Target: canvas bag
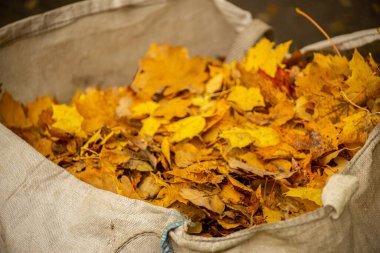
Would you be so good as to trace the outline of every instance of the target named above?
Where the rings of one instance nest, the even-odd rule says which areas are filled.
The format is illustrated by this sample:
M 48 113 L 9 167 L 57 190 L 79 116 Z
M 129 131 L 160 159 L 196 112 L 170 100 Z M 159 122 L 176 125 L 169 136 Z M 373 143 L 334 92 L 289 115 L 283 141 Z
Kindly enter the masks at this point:
M 351 252 L 375 252 L 380 246 L 376 239 L 379 235 L 379 193 L 375 183 L 380 179 L 376 169 L 379 165 L 379 126 L 375 129 L 362 151 L 357 154 L 343 174 L 332 177 L 323 193 L 324 207 L 313 212 L 287 221 L 259 226 L 232 234 L 224 238 L 203 238 L 185 234 L 187 221 L 176 211 L 157 207 L 100 190 L 79 181 L 64 170 L 37 153 L 34 149 L 1 125 L 0 130 L 0 207 L 0 252 L 160 252 L 161 248 L 178 252 L 216 251 L 235 252 Z M 189 47 L 191 53 L 210 56 L 227 55 L 228 60 L 239 58 L 243 51 L 268 31 L 268 27 L 257 21 L 252 21 L 248 13 L 240 10 L 223 1 L 178 0 L 174 1 L 86 1 L 4 27 L 0 31 L 0 80 L 11 93 L 24 102 L 32 101 L 37 95 L 55 95 L 62 101 L 67 100 L 78 86 L 97 84 L 106 85 L 123 84 L 132 78 L 139 58 L 145 53 L 149 43 L 164 41 Z M 123 53 L 129 57 L 122 57 Z

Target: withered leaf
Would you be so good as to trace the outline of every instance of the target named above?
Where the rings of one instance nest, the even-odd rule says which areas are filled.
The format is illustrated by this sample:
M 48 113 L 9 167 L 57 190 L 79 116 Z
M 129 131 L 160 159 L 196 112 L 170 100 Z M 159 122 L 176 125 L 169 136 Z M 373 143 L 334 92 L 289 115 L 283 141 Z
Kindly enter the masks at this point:
M 34 102 L 24 105 L 18 102 L 6 91 L 0 101 L 0 121 L 44 155 L 81 180 L 99 188 L 159 206 L 176 209 L 195 223 L 187 232 L 203 236 L 224 236 L 244 228 L 291 218 L 321 207 L 321 192 L 330 176 L 341 171 L 364 144 L 370 133 L 380 123 L 380 72 L 377 64 L 371 56 L 366 61 L 356 50 L 351 60 L 341 56 L 316 53 L 306 65 L 304 61 L 284 64 L 283 60 L 288 51 L 290 42 L 277 45 L 263 38 L 250 50 L 243 61 L 230 63 L 198 57 L 190 57 L 186 48 L 163 45 L 152 45 L 145 58 L 141 60 L 140 67 L 132 84 L 124 87 L 92 88 L 78 92 L 67 105 L 58 103 L 54 98 L 40 97 Z
M 188 189 L 188 188 L 181 189 L 180 196 L 190 201 L 196 205 L 204 207 L 212 211 L 220 214 L 224 211 L 225 207 L 224 203 L 222 202 L 218 196 L 219 195 L 205 193 L 205 192 L 194 189 Z

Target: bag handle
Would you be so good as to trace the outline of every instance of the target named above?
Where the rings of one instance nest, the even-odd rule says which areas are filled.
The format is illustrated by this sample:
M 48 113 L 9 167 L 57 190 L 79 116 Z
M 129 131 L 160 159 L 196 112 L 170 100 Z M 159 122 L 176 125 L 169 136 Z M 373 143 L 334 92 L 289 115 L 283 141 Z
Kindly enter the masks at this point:
M 380 41 L 380 28 L 373 28 L 371 29 L 362 30 L 348 34 L 340 35 L 332 38 L 332 40 L 336 45 L 339 50 L 344 51 L 362 47 L 376 42 Z M 332 46 L 328 40 L 322 40 L 324 41 L 317 42 L 304 47 L 300 50 L 302 54 L 313 53 L 311 52 L 319 51 L 332 50 Z
M 356 176 L 339 174 L 336 174 L 331 176 L 326 185 L 323 189 L 322 194 L 322 200 L 323 206 L 330 206 L 334 208 L 334 210 L 331 214 L 332 219 L 338 219 L 344 210 L 345 207 L 359 187 L 359 181 Z

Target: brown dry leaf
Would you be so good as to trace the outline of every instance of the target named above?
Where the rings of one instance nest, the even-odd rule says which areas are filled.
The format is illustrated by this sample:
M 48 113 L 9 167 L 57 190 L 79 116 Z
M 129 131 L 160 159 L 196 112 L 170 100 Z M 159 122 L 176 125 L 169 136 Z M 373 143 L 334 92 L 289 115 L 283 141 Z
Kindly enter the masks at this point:
M 203 236 L 224 236 L 244 228 L 291 218 L 321 207 L 321 192 L 330 176 L 341 171 L 364 144 L 370 133 L 380 122 L 379 108 L 380 72 L 377 64 L 371 56 L 366 61 L 357 51 L 349 62 L 345 57 L 318 54 L 305 66 L 305 62 L 294 57 L 283 65 L 282 61 L 289 48 L 289 42 L 273 48 L 274 44 L 264 39 L 257 44 L 243 61 L 229 63 L 197 57 L 190 58 L 185 48 L 154 45 L 143 60 L 132 86 L 88 89 L 75 95 L 70 105 L 59 104 L 53 98 L 42 97 L 27 105 L 23 105 L 14 100 L 9 93 L 5 93 L 0 101 L 0 121 L 44 155 L 80 179 L 96 187 L 162 207 L 174 208 L 196 224 L 188 232 Z
M 236 190 L 232 184 L 227 184 L 223 186 L 222 185 L 221 193 L 220 191 L 219 196 L 223 202 L 233 204 L 242 204 L 242 200 L 244 199 L 244 194 L 241 193 Z
M 274 43 L 266 39 L 261 39 L 256 45 L 256 46 L 248 50 L 248 53 L 246 57 L 243 61 L 244 67 L 249 71 L 257 71 L 259 68 L 266 72 L 269 76 L 274 77 L 276 73 L 277 67 L 284 67 L 281 63 L 283 59 L 288 52 L 291 42 L 289 41 L 279 45 L 273 50 Z
M 200 163 L 196 163 L 185 168 L 181 168 L 175 167 L 170 171 L 167 172 L 167 174 L 173 175 L 179 178 L 185 179 L 193 182 L 202 184 L 215 182 L 216 183 L 222 179 L 223 179 L 223 175 L 222 178 L 221 178 L 215 174 L 215 170 L 216 171 L 218 167 L 216 164 L 212 164 L 211 162 L 204 162 Z
M 77 135 L 81 137 L 85 137 L 87 135 L 83 132 L 82 128 L 83 118 L 76 109 L 75 107 L 64 105 L 53 105 L 52 107 L 53 113 L 52 117 L 55 122 L 52 126 L 53 127 L 63 130 L 63 131 L 68 133 Z
M 253 192 L 253 190 L 240 182 L 232 177 L 231 176 L 227 176 L 228 179 L 232 185 L 242 190 L 249 192 Z
M 185 144 L 180 144 L 176 145 L 175 160 L 175 162 L 178 167 L 186 167 L 192 164 L 197 161 L 200 157 L 199 154 L 199 150 L 193 145 L 189 143 L 183 143 Z
M 119 190 L 121 195 L 132 198 L 139 198 L 139 196 L 130 179 L 126 176 L 122 176 L 118 185 Z
M 268 176 L 272 176 L 276 174 L 265 170 L 264 169 L 256 168 L 250 165 L 232 158 L 230 159 L 229 160 L 229 166 L 232 168 L 237 169 L 241 169 L 246 172 L 248 173 L 252 173 L 261 177 Z
M 194 204 L 198 206 L 201 206 L 206 208 L 209 210 L 217 213 L 220 214 L 224 211 L 225 207 L 224 203 L 222 202 L 218 196 L 219 195 L 212 194 L 208 194 L 204 192 L 197 190 L 193 189 L 189 189 L 183 188 L 185 189 L 181 189 L 180 193 L 181 197 L 188 200 Z
M 251 111 L 254 107 L 261 106 L 265 106 L 264 99 L 261 94 L 259 88 L 253 87 L 247 89 L 246 87 L 242 86 L 234 86 L 232 90 L 227 99 L 227 100 L 232 102 L 236 104 L 239 108 L 245 111 Z
M 190 187 L 190 185 L 185 183 L 172 183 L 172 184 L 164 186 L 157 195 L 155 199 L 149 200 L 149 203 L 160 206 L 167 207 L 171 206 L 173 204 L 178 201 L 182 203 L 187 204 L 188 202 L 187 200 L 181 197 L 179 193 L 181 189 Z
M 277 145 L 268 147 L 263 147 L 257 150 L 256 154 L 260 155 L 264 160 L 273 159 L 277 159 L 281 158 L 288 159 L 292 158 L 292 157 L 296 159 L 302 159 L 306 157 L 305 153 L 299 152 L 294 148 L 288 144 L 284 142 L 282 142 Z
M 138 188 L 140 197 L 143 199 L 151 199 L 155 197 L 160 191 L 162 187 L 161 185 L 157 184 L 155 178 L 152 176 L 146 176 L 140 184 Z

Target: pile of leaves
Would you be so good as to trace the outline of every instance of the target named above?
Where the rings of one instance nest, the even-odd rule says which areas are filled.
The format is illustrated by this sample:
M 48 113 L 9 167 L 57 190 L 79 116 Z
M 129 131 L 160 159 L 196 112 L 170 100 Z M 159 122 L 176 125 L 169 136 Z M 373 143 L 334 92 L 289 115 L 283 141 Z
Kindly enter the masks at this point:
M 351 60 L 340 56 L 316 54 L 309 64 L 298 53 L 285 60 L 291 42 L 287 42 L 274 47 L 274 43 L 264 39 L 248 51 L 246 57 L 240 62 L 224 63 L 218 60 L 190 56 L 185 48 L 154 44 L 141 62 L 133 83 L 124 87 L 112 87 L 107 89 L 93 88 L 77 92 L 70 104 L 59 104 L 53 97 L 39 97 L 35 102 L 23 105 L 13 99 L 9 93 L 4 92 L 0 104 L 0 121 L 46 156 L 81 180 L 99 188 L 156 205 L 176 209 L 195 223 L 188 232 L 205 236 L 223 236 L 238 230 L 260 224 L 284 220 L 321 207 L 321 191 L 331 175 L 341 172 L 347 163 L 363 145 L 372 129 L 380 122 L 380 84 L 379 69 L 370 54 L 366 60 L 355 50 Z

